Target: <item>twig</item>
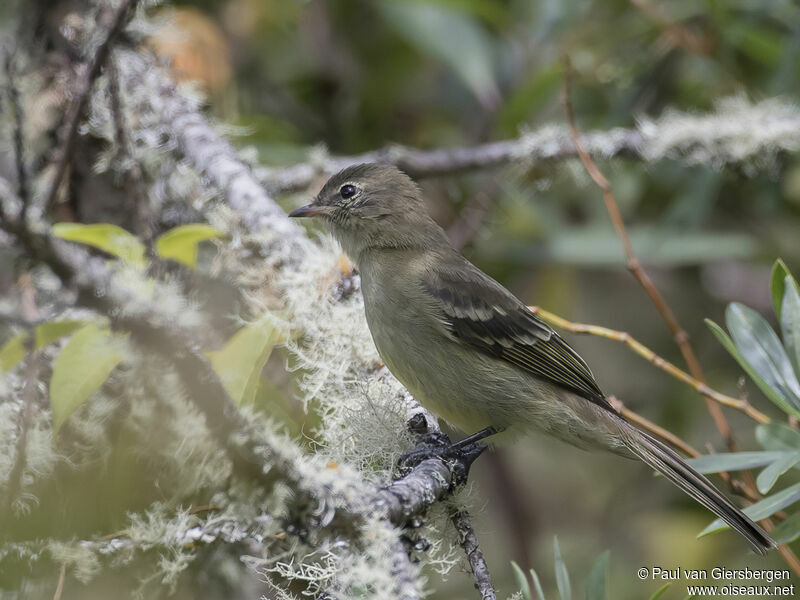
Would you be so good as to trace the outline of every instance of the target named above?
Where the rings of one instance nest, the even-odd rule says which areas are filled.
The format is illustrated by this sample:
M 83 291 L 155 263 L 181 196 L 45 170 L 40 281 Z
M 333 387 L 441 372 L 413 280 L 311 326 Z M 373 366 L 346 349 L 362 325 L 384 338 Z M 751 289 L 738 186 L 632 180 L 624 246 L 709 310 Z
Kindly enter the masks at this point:
M 465 510 L 450 506 L 449 516 L 459 535 L 459 542 L 467 557 L 475 582 L 475 586 L 479 593 L 482 600 L 496 600 L 496 593 L 492 584 L 489 570 L 479 545 L 468 514 Z
M 583 144 L 577 127 L 569 93 L 570 74 L 571 70 L 568 64 L 565 73 L 562 99 L 572 139 L 579 157 L 585 169 L 597 186 L 601 189 L 605 205 L 617 234 L 623 246 L 628 268 L 647 293 L 659 314 L 666 323 L 680 349 L 693 377 L 705 384 L 705 377 L 689 341 L 688 333 L 682 328 L 673 312 L 642 266 L 634 251 L 623 220 L 609 183 L 592 159 Z M 720 407 L 709 398 L 705 397 L 706 406 L 717 428 L 731 451 L 736 451 L 736 444 L 730 427 Z
M 20 100 L 16 75 L 15 54 L 8 50 L 5 59 L 5 68 L 8 79 L 8 84 L 7 88 L 9 101 L 14 117 L 13 146 L 17 177 L 17 193 L 22 203 L 20 218 L 25 222 L 30 206 L 30 194 L 24 154 L 24 123 L 25 115 L 23 106 Z
M 28 436 L 34 407 L 36 403 L 37 385 L 40 368 L 40 360 L 39 353 L 35 351 L 35 330 L 33 324 L 39 319 L 39 311 L 36 305 L 35 288 L 31 276 L 27 273 L 23 273 L 18 279 L 18 286 L 20 293 L 21 316 L 26 324 L 27 334 L 24 343 L 27 356 L 27 362 L 25 368 L 25 382 L 22 394 L 22 405 L 18 428 L 14 457 L 14 464 L 8 478 L 7 503 L 7 509 L 11 510 L 15 501 L 23 486 L 23 475 L 27 461 L 26 457 Z
M 26 339 L 25 344 L 28 355 L 25 371 L 25 382 L 22 397 L 22 405 L 18 428 L 13 467 L 9 475 L 6 505 L 8 510 L 12 509 L 15 501 L 23 486 L 22 480 L 26 465 L 26 461 L 28 434 L 31 423 L 31 418 L 36 399 L 39 372 L 40 366 L 39 353 L 34 351 L 35 337 L 31 331 Z
M 119 73 L 112 56 L 108 63 L 108 74 L 111 111 L 114 124 L 116 142 L 118 149 L 118 157 L 130 159 L 131 163 L 129 168 L 124 170 L 124 178 L 131 191 L 132 204 L 135 227 L 135 231 L 140 238 L 146 241 L 152 237 L 151 216 L 147 193 L 143 185 L 143 175 L 141 167 L 134 157 L 129 143 L 122 104 L 122 95 L 120 89 Z
M 482 191 L 478 191 L 464 208 L 458 218 L 447 230 L 447 236 L 453 247 L 460 250 L 470 242 L 478 232 L 493 204 L 492 197 Z
M 577 334 L 588 334 L 614 340 L 624 344 L 634 352 L 658 368 L 690 386 L 702 395 L 723 405 L 740 410 L 758 423 L 769 423 L 772 419 L 751 405 L 747 400 L 726 395 L 716 391 L 703 382 L 696 379 L 670 362 L 663 358 L 634 338 L 629 333 L 595 325 L 571 322 L 553 313 L 533 305 L 529 310 L 538 314 L 546 321 L 558 327 Z
M 65 581 L 66 569 L 66 563 L 62 563 L 60 569 L 57 587 L 53 596 L 53 600 L 60 600 L 62 595 Z
M 651 433 L 664 440 L 683 451 L 687 455 L 693 457 L 697 457 L 702 454 L 687 442 L 668 430 L 656 424 L 645 417 L 629 409 L 615 396 L 610 396 L 608 399 L 611 404 L 621 415 L 641 428 Z
M 569 96 L 569 87 L 571 70 L 568 63 L 566 66 L 562 98 L 571 136 L 579 157 L 586 171 L 601 190 L 606 207 L 618 236 L 623 246 L 628 268 L 650 297 L 652 302 L 672 333 L 677 343 L 693 377 L 705 385 L 704 374 L 689 342 L 689 335 L 680 325 L 671 309 L 642 266 L 634 252 L 620 212 L 608 181 L 596 165 L 582 143 Z M 704 395 L 706 406 L 719 431 L 725 440 L 731 452 L 737 451 L 737 446 L 730 427 L 719 405 L 709 397 Z M 752 480 L 752 475 L 747 471 L 743 471 L 744 481 L 733 480 L 727 472 L 719 472 L 720 477 L 736 491 L 743 491 L 748 497 L 755 498 L 759 497 Z M 780 550 L 788 565 L 794 569 L 796 574 L 800 575 L 800 562 L 789 547 L 783 545 Z M 761 521 L 766 526 L 771 525 L 769 518 Z
M 47 193 L 44 198 L 44 211 L 49 210 L 54 204 L 72 154 L 77 137 L 80 122 L 87 104 L 95 81 L 98 77 L 110 53 L 111 47 L 124 28 L 129 14 L 138 4 L 139 0 L 123 0 L 112 21 L 105 39 L 100 44 L 94 52 L 88 65 L 78 93 L 66 111 L 63 139 L 55 164 L 55 172 Z
M 678 46 L 693 54 L 706 55 L 711 54 L 714 44 L 708 37 L 697 34 L 693 32 L 680 23 L 671 19 L 664 14 L 660 7 L 647 0 L 629 0 L 630 4 L 637 8 L 658 26 L 672 45 Z

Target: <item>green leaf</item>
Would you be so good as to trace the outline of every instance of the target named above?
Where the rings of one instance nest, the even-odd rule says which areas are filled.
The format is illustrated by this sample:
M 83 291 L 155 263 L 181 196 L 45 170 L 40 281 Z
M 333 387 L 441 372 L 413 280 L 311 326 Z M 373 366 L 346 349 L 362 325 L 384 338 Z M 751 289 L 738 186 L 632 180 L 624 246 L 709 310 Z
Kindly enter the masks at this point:
M 756 522 L 772 515 L 778 511 L 797 502 L 800 498 L 800 483 L 797 483 L 752 505 L 745 508 L 742 512 Z M 697 536 L 700 537 L 729 528 L 721 519 L 716 519 Z
M 34 348 L 38 350 L 53 341 L 71 333 L 83 325 L 86 321 L 76 320 L 66 320 L 42 323 L 35 328 L 35 343 Z M 22 332 L 15 336 L 0 348 L 0 373 L 8 371 L 18 364 L 24 357 L 26 353 L 26 341 L 28 337 L 28 332 Z
M 557 585 L 560 597 L 561 600 L 571 600 L 572 596 L 571 591 L 571 586 L 569 576 L 565 562 L 563 560 L 557 536 L 554 539 L 554 555 L 555 563 L 554 567 Z
M 777 451 L 772 451 L 764 452 L 754 451 L 752 452 L 743 452 L 712 454 L 686 460 L 687 463 L 700 473 L 706 474 L 727 471 L 734 471 L 754 468 L 764 466 L 772 463 L 786 456 L 787 452 Z
M 781 259 L 777 259 L 773 265 L 771 273 L 770 284 L 770 288 L 771 296 L 775 313 L 779 321 L 781 320 L 782 306 L 784 296 L 786 287 L 786 277 L 791 276 L 785 264 Z
M 196 268 L 198 243 L 203 241 L 221 236 L 221 232 L 206 224 L 188 224 L 173 228 L 163 234 L 156 240 L 155 247 L 156 251 L 161 257 L 174 260 L 192 268 Z
M 51 343 L 60 338 L 70 334 L 87 323 L 83 320 L 64 320 L 62 321 L 53 321 L 40 324 L 35 331 L 35 348 L 39 349 Z
M 784 423 L 772 422 L 771 423 L 761 424 L 756 427 L 756 438 L 759 443 L 765 450 L 772 451 L 792 451 L 800 449 L 800 433 Z
M 649 600 L 657 600 L 662 597 L 670 586 L 672 584 L 666 583 L 668 584 L 665 584 L 661 587 L 651 596 Z
M 799 462 L 800 462 L 800 452 L 786 454 L 762 470 L 758 476 L 756 481 L 758 490 L 761 494 L 767 494 L 777 481 L 779 477 Z
M 785 412 L 800 418 L 800 410 L 796 409 L 791 405 L 776 391 L 764 381 L 742 355 L 737 348 L 733 341 L 721 327 L 709 319 L 705 319 L 705 323 L 725 348 L 734 358 L 764 394 L 769 399 L 778 406 Z
M 726 310 L 726 323 L 740 353 L 767 384 L 781 395 L 783 399 L 797 410 L 800 410 L 800 384 L 784 348 L 777 335 L 763 317 L 755 311 L 738 303 L 731 303 Z
M 531 591 L 530 586 L 524 573 L 517 563 L 515 561 L 511 561 L 511 565 L 514 572 L 514 576 L 524 600 L 532 600 Z
M 58 223 L 52 227 L 52 234 L 63 239 L 92 246 L 115 256 L 132 265 L 140 267 L 145 266 L 145 247 L 139 239 L 127 231 L 113 224 L 91 224 L 69 223 Z
M 207 353 L 214 369 L 231 397 L 238 406 L 253 402 L 256 393 L 260 374 L 270 354 L 274 344 L 274 330 L 271 325 L 264 323 L 245 326 L 235 333 L 221 350 Z
M 787 275 L 785 282 L 785 291 L 782 304 L 782 310 L 780 320 L 782 337 L 787 353 L 792 364 L 796 375 L 800 376 L 800 294 L 796 283 L 790 275 Z
M 471 17 L 443 6 L 424 2 L 398 2 L 394 0 L 379 0 L 375 4 L 387 24 L 419 51 L 443 63 L 455 72 L 483 105 L 491 108 L 498 104 L 500 97 L 493 71 L 493 49 L 487 32 Z
M 770 533 L 771 537 L 780 545 L 790 543 L 800 538 L 800 512 L 797 512 L 788 517 L 785 521 L 777 525 Z
M 17 334 L 13 337 L 0 348 L 0 373 L 9 371 L 23 359 L 26 353 L 25 343 L 28 336 L 26 332 Z
M 531 576 L 537 595 L 537 600 L 546 600 L 540 580 L 535 570 L 531 568 L 530 572 Z
M 70 339 L 56 358 L 50 383 L 50 395 L 54 432 L 56 434 L 67 418 L 89 398 L 103 383 L 112 371 L 124 358 L 124 351 L 113 334 L 107 329 L 91 323 L 78 330 Z
M 588 576 L 587 587 L 586 600 L 606 600 L 606 586 L 609 564 L 609 559 L 610 553 L 607 551 L 601 554 L 596 560 Z

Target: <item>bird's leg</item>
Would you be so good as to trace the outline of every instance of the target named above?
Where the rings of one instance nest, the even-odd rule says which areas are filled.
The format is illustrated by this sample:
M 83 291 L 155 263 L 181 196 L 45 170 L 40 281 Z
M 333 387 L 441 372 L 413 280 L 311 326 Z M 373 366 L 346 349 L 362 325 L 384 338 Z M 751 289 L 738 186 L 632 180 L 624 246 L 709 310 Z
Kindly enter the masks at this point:
M 428 432 L 419 436 L 418 443 L 415 448 L 404 453 L 398 461 L 399 474 L 404 475 L 420 463 L 430 458 L 442 458 L 454 462 L 454 484 L 460 485 L 466 482 L 471 464 L 488 447 L 480 441 L 496 433 L 502 432 L 504 428 L 491 426 L 486 428 L 455 443 L 450 443 L 448 437 L 440 432 Z
M 450 445 L 448 452 L 460 449 L 480 441 L 497 433 L 504 431 L 506 427 L 493 426 L 489 426 L 461 440 Z

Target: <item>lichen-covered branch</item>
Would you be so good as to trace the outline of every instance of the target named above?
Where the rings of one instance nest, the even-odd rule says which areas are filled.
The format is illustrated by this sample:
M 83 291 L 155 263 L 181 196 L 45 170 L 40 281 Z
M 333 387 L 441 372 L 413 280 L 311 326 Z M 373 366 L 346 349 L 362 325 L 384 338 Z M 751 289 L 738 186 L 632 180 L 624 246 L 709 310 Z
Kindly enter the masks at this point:
M 462 509 L 451 508 L 450 517 L 459 535 L 460 543 L 466 555 L 476 583 L 477 588 L 482 600 L 496 600 L 496 594 L 492 584 L 489 570 L 471 524 L 471 520 L 468 513 Z
M 735 166 L 750 174 L 771 167 L 777 155 L 782 152 L 796 152 L 800 147 L 800 109 L 779 99 L 768 99 L 754 104 L 741 96 L 719 101 L 716 112 L 704 114 L 684 113 L 670 110 L 657 118 L 640 117 L 635 128 L 619 128 L 586 132 L 581 135 L 582 142 L 589 154 L 599 159 L 622 158 L 651 162 L 667 158 L 682 160 L 688 164 L 703 164 L 716 168 Z M 365 162 L 386 162 L 394 164 L 415 177 L 425 177 L 513 164 L 530 167 L 578 157 L 578 153 L 566 127 L 548 125 L 522 133 L 517 138 L 464 147 L 428 150 L 396 145 L 358 155 L 346 156 L 330 156 L 322 152 L 306 163 L 285 167 L 263 167 L 258 170 L 259 179 L 270 189 L 276 192 L 305 189 L 322 176 L 333 173 L 350 164 Z

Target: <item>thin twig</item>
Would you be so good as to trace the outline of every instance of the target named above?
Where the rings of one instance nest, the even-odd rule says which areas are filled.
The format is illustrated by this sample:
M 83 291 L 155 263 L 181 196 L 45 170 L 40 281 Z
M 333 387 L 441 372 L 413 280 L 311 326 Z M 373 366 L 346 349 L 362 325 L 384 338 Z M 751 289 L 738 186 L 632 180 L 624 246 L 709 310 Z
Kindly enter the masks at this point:
M 644 269 L 635 254 L 623 220 L 609 183 L 586 150 L 581 141 L 569 95 L 569 88 L 571 68 L 566 64 L 562 98 L 571 137 L 579 157 L 586 171 L 601 190 L 606 207 L 615 229 L 624 249 L 628 269 L 642 286 L 671 332 L 694 379 L 705 384 L 705 379 L 702 369 L 690 344 L 688 333 L 682 328 L 673 312 Z M 706 406 L 717 428 L 725 440 L 731 452 L 736 452 L 738 448 L 729 424 L 722 411 L 721 407 L 709 397 L 704 395 Z M 742 471 L 744 481 L 733 479 L 728 472 L 719 472 L 720 477 L 736 491 L 743 493 L 752 500 L 760 497 L 754 485 L 752 475 L 747 471 Z M 800 563 L 791 549 L 784 545 L 779 550 L 789 566 L 800 576 Z M 766 527 L 772 525 L 768 518 L 760 522 Z
M 562 98 L 571 136 L 579 157 L 586 171 L 601 190 L 606 208 L 618 236 L 623 246 L 628 268 L 647 293 L 658 312 L 669 328 L 694 378 L 705 383 L 705 377 L 689 341 L 689 335 L 682 327 L 666 301 L 642 266 L 634 251 L 623 220 L 609 183 L 587 152 L 581 140 L 569 95 L 570 67 L 566 65 Z M 718 430 L 725 440 L 730 450 L 735 452 L 737 447 L 730 427 L 720 407 L 709 398 L 705 397 L 706 406 Z
M 670 362 L 660 356 L 626 332 L 595 325 L 571 322 L 553 313 L 533 305 L 530 310 L 539 315 L 550 324 L 577 334 L 588 334 L 614 340 L 624 344 L 634 352 L 658 368 L 690 386 L 702 395 L 723 405 L 739 410 L 747 415 L 758 423 L 769 423 L 772 419 L 751 405 L 746 399 L 733 397 L 716 391 L 711 388 L 705 383 L 696 379 Z
M 701 55 L 710 55 L 715 44 L 709 37 L 698 34 L 690 30 L 681 23 L 673 20 L 664 14 L 660 7 L 648 0 L 629 0 L 630 4 L 639 10 L 658 26 L 662 31 L 664 36 L 672 45 L 680 47 L 691 53 Z
M 108 73 L 110 103 L 115 132 L 115 139 L 118 149 L 118 159 L 130 159 L 130 167 L 124 170 L 124 178 L 131 192 L 132 205 L 135 225 L 134 230 L 142 240 L 147 241 L 152 237 L 152 229 L 150 225 L 151 217 L 149 204 L 146 191 L 143 185 L 143 174 L 140 164 L 135 160 L 130 146 L 125 123 L 120 86 L 120 75 L 113 58 L 108 61 L 107 69 Z
M 62 563 L 60 568 L 59 577 L 56 589 L 52 600 L 60 600 L 62 595 L 65 581 L 66 569 L 66 563 Z
M 482 600 L 496 600 L 496 593 L 492 584 L 489 570 L 471 524 L 470 516 L 465 510 L 450 506 L 449 511 L 449 516 L 459 535 L 459 542 L 467 557 L 475 582 L 475 586 L 479 593 Z
M 10 511 L 23 486 L 23 476 L 27 461 L 27 444 L 33 409 L 36 403 L 37 387 L 40 368 L 40 360 L 39 353 L 35 351 L 35 329 L 31 326 L 27 326 L 27 335 L 24 341 L 24 345 L 27 356 L 27 362 L 25 366 L 25 381 L 22 396 L 22 405 L 18 426 L 17 437 L 14 455 L 14 464 L 8 478 L 9 483 L 7 492 L 6 507 Z M 31 276 L 27 273 L 23 273 L 18 279 L 18 287 L 20 291 L 20 301 L 22 317 L 28 323 L 36 322 L 39 316 L 39 312 L 36 305 L 35 288 Z
M 687 442 L 673 433 L 651 421 L 645 417 L 629 409 L 615 396 L 611 396 L 607 398 L 611 404 L 624 418 L 678 448 L 687 455 L 694 458 L 702 454 Z
M 19 420 L 13 467 L 9 475 L 6 505 L 7 510 L 11 510 L 23 486 L 22 480 L 26 465 L 28 434 L 30 427 L 33 408 L 36 403 L 37 386 L 40 366 L 39 353 L 34 351 L 34 336 L 32 332 L 26 338 L 25 345 L 28 356 L 25 371 L 25 382 L 22 397 L 21 415 Z
M 44 198 L 44 211 L 49 210 L 54 204 L 70 160 L 77 137 L 80 122 L 89 99 L 93 86 L 109 56 L 112 45 L 119 36 L 125 26 L 129 14 L 138 4 L 139 0 L 123 0 L 112 21 L 105 39 L 101 43 L 94 52 L 88 65 L 78 93 L 66 111 L 63 139 L 55 165 L 55 172 L 47 193 Z
M 471 241 L 480 230 L 481 226 L 493 205 L 492 197 L 481 190 L 477 192 L 464 208 L 458 218 L 447 230 L 447 236 L 454 248 L 461 250 Z
M 9 101 L 14 119 L 13 142 L 14 154 L 17 176 L 17 193 L 22 203 L 20 218 L 25 222 L 30 206 L 30 196 L 27 172 L 25 165 L 24 148 L 24 123 L 25 115 L 23 106 L 20 100 L 17 78 L 16 54 L 9 51 L 5 58 L 5 68 L 8 80 L 7 88 Z

